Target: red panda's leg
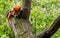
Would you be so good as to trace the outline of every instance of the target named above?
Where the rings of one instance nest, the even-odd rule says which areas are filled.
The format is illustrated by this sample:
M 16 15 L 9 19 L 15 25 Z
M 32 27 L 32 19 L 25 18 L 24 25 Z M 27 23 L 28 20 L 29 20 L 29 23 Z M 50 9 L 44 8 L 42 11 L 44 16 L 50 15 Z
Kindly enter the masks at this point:
M 8 22 L 9 21 L 12 14 L 10 13 L 8 13 L 6 17 L 6 21 Z

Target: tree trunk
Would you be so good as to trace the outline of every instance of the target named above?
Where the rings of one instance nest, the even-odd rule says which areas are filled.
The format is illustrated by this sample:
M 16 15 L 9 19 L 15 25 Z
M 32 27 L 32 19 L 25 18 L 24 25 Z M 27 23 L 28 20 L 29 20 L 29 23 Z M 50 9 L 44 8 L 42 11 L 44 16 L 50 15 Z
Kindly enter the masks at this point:
M 30 29 L 30 25 L 28 21 L 23 19 L 12 18 L 9 22 L 9 23 L 15 34 L 15 38 L 34 38 L 34 37 Z

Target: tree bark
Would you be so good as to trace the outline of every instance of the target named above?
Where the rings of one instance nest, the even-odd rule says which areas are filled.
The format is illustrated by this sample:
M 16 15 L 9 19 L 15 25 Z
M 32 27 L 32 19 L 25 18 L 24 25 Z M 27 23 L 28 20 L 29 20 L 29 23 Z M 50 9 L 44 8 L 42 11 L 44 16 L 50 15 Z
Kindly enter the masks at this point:
M 29 17 L 31 8 L 31 0 L 22 0 L 22 8 L 27 8 L 29 10 L 25 12 L 27 12 L 27 18 L 29 21 Z
M 30 29 L 30 25 L 28 21 L 23 19 L 11 18 L 11 21 L 10 19 L 9 23 L 15 34 L 15 38 L 34 38 L 34 37 Z

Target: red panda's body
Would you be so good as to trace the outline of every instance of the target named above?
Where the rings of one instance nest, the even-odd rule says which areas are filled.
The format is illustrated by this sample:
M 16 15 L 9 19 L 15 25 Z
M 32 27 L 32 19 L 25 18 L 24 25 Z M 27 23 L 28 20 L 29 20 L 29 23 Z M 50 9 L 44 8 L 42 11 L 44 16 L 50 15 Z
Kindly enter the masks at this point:
M 16 16 L 20 15 L 21 6 L 17 5 L 15 5 L 8 13 L 6 16 L 6 20 L 9 21 L 12 16 L 16 17 Z
M 25 11 L 28 11 L 26 8 L 22 9 L 21 6 L 17 5 L 15 5 L 8 13 L 6 16 L 6 21 L 8 22 L 12 16 L 13 17 L 24 19 L 27 19 L 27 14 L 29 14 Z

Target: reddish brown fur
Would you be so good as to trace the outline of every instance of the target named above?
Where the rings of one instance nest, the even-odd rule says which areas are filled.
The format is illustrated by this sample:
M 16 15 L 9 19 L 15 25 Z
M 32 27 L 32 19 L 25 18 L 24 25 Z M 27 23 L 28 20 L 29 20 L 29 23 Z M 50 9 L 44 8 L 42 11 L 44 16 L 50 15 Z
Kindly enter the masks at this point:
M 7 17 L 6 21 L 8 22 L 10 20 L 11 16 L 13 16 L 15 15 L 13 14 L 18 15 L 20 14 L 19 10 L 20 12 L 21 6 L 17 5 L 16 5 L 14 6 L 13 6 L 12 10 L 7 14 L 6 19 Z

